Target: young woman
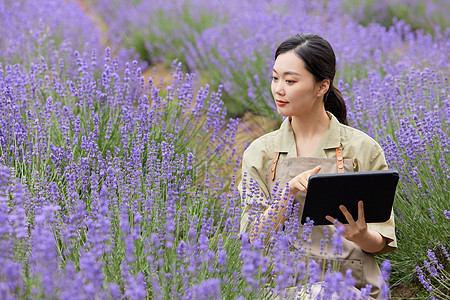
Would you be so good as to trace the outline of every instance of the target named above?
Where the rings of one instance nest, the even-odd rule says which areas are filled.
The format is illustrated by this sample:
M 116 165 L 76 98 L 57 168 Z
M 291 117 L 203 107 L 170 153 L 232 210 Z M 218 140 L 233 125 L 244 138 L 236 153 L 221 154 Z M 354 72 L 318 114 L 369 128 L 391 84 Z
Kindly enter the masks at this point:
M 276 186 L 289 188 L 285 192 L 294 197 L 294 203 L 300 203 L 299 220 L 301 216 L 309 175 L 320 173 L 335 173 L 383 170 L 388 168 L 381 148 L 378 143 L 364 133 L 348 126 L 345 102 L 340 92 L 333 84 L 336 68 L 336 60 L 334 52 L 329 43 L 319 36 L 312 34 L 298 34 L 283 42 L 276 51 L 271 88 L 274 100 L 279 114 L 286 118 L 279 129 L 255 140 L 244 153 L 242 171 L 244 178 L 240 185 L 245 206 L 241 220 L 241 231 L 249 231 L 250 242 L 259 237 L 265 227 L 273 228 L 272 233 L 282 228 L 289 197 L 276 200 L 270 206 L 267 200 L 273 198 L 272 190 Z M 353 219 L 344 206 L 339 207 L 348 220 L 344 233 L 342 262 L 340 267 L 345 276 L 345 269 L 351 269 L 356 282 L 356 287 L 360 289 L 368 284 L 372 285 L 371 297 L 379 297 L 380 287 L 380 271 L 374 256 L 396 250 L 396 241 L 393 214 L 386 223 L 366 223 L 364 219 L 364 207 L 361 201 L 358 205 L 359 212 L 357 221 Z M 320 258 L 320 240 L 325 239 L 323 226 L 314 226 L 311 235 L 311 254 Z M 335 229 L 334 216 L 326 216 L 330 223 L 328 232 L 332 233 Z M 251 213 L 259 207 L 259 214 Z

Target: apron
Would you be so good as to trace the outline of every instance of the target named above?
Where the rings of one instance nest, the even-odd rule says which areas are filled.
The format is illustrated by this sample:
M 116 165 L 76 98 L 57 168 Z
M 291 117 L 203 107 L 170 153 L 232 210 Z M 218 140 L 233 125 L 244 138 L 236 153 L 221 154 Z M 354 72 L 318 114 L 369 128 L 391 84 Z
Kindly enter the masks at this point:
M 280 154 L 277 153 L 274 160 L 268 163 L 267 179 L 269 191 L 273 191 L 275 185 L 278 181 L 278 187 L 284 187 L 294 177 L 303 172 L 320 165 L 322 166 L 320 173 L 336 173 L 353 172 L 353 163 L 351 159 L 343 159 L 341 148 L 336 148 L 336 158 L 295 157 L 280 159 Z M 367 284 L 372 284 L 371 297 L 375 298 L 379 295 L 381 272 L 373 254 L 364 252 L 357 244 L 342 238 L 343 250 L 341 258 L 339 270 L 345 276 L 347 269 L 351 269 L 355 282 L 355 287 L 359 289 L 363 288 Z M 328 238 L 330 241 L 335 229 L 334 225 L 329 225 L 321 226 L 315 225 L 312 229 L 310 237 L 311 242 L 307 250 L 316 261 L 319 259 L 326 260 L 329 256 L 326 254 L 319 254 L 322 252 L 320 243 L 321 239 L 325 240 L 324 227 L 328 227 Z M 299 203 L 300 207 L 298 218 L 300 225 L 306 193 L 298 192 L 295 197 L 294 204 Z M 303 245 L 299 242 L 295 242 L 292 246 L 297 249 Z M 331 251 L 331 241 L 327 251 Z M 301 229 L 298 233 L 301 234 Z

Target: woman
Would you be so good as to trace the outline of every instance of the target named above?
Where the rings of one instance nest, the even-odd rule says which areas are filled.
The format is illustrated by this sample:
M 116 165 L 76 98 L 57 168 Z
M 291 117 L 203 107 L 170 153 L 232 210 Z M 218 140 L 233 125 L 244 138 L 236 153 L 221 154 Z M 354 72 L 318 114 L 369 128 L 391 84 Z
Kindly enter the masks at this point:
M 283 227 L 289 197 L 275 197 L 272 191 L 274 187 L 286 187 L 288 195 L 294 197 L 294 203 L 300 203 L 299 219 L 304 201 L 309 175 L 320 173 L 333 173 L 369 171 L 387 169 L 384 153 L 378 143 L 362 132 L 348 126 L 345 102 L 340 92 L 333 84 L 336 68 L 335 54 L 329 43 L 319 36 L 312 34 L 298 34 L 283 42 L 276 51 L 271 88 L 274 100 L 279 114 L 286 118 L 279 129 L 255 140 L 244 153 L 242 169 L 244 176 L 240 186 L 245 207 L 241 219 L 241 232 L 249 229 L 250 241 L 257 239 L 267 226 L 274 232 Z M 344 206 L 339 207 L 346 217 L 348 222 L 343 233 L 343 260 L 340 267 L 344 275 L 346 269 L 351 269 L 356 282 L 356 287 L 360 289 L 368 284 L 372 285 L 371 297 L 379 297 L 380 287 L 380 270 L 373 255 L 388 253 L 396 249 L 396 241 L 393 214 L 387 222 L 367 224 L 364 219 L 363 202 L 358 205 L 359 212 L 357 221 L 353 219 Z M 314 226 L 311 235 L 311 254 L 320 258 L 320 240 L 325 239 L 323 226 Z M 328 232 L 332 232 L 337 224 L 332 216 L 326 216 L 330 223 Z M 252 213 L 257 208 L 261 209 L 259 214 Z M 271 199 L 276 203 L 269 204 L 266 199 Z

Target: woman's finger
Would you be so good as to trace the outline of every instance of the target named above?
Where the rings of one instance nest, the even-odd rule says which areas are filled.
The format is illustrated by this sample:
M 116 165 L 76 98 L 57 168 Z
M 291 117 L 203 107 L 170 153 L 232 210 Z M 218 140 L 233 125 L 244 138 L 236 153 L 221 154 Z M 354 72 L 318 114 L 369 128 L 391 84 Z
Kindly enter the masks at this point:
M 304 188 L 304 192 L 306 192 L 308 185 L 308 183 L 307 178 L 301 177 L 298 180 L 299 184 Z
M 339 207 L 342 213 L 343 213 L 347 220 L 349 224 L 355 223 L 355 222 L 352 216 L 344 205 L 340 205 Z
M 310 176 L 313 175 L 318 174 L 320 171 L 322 167 L 320 165 L 315 167 L 314 168 L 309 170 L 305 172 L 306 177 L 308 180 Z
M 361 199 L 358 203 L 358 221 L 364 222 L 365 224 L 365 222 L 364 205 L 362 200 Z
M 329 221 L 335 225 L 335 227 L 342 225 L 344 226 L 344 224 L 343 224 L 336 219 L 328 215 L 325 218 Z
M 305 172 L 305 176 L 301 176 L 302 183 L 305 187 L 307 190 L 309 178 L 312 175 L 318 174 L 320 172 L 321 168 L 320 164 L 319 166 L 314 167 L 314 168 L 309 170 Z
M 325 217 L 329 222 L 330 222 L 334 224 L 335 220 L 334 218 L 328 215 Z
M 292 180 L 290 184 L 290 189 L 296 193 L 298 192 L 296 191 L 302 191 L 300 192 L 306 193 L 306 187 L 301 184 L 299 180 Z
M 311 169 L 308 171 L 309 175 L 309 176 L 315 174 L 319 173 L 321 169 L 321 166 L 319 165 L 315 167 L 312 169 Z
M 306 193 L 306 189 L 307 190 L 305 186 L 304 186 L 300 183 L 298 183 L 298 190 L 301 192 Z
M 295 192 L 295 189 L 304 193 L 306 193 L 308 185 L 308 180 L 311 175 L 319 173 L 321 169 L 321 166 L 319 165 L 298 175 L 291 180 L 290 183 L 290 188 L 294 190 Z

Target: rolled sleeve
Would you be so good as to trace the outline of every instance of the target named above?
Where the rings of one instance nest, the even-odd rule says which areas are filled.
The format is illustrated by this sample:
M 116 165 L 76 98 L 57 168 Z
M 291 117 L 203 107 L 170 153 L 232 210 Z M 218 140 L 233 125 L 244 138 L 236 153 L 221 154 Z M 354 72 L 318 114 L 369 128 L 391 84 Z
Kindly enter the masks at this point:
M 368 223 L 367 225 L 369 230 L 373 230 L 378 232 L 382 236 L 387 240 L 385 247 L 381 250 L 372 254 L 376 255 L 380 255 L 388 253 L 393 251 L 397 249 L 397 244 L 395 232 L 394 212 L 391 209 L 391 214 L 389 219 L 385 222 L 375 223 Z M 387 170 L 388 168 L 385 157 L 384 153 L 380 146 L 377 143 L 377 146 L 373 152 L 368 156 L 372 158 L 369 162 L 368 170 L 374 171 L 381 170 Z
M 387 241 L 385 247 L 379 251 L 375 253 L 372 254 L 376 255 L 380 255 L 388 253 L 393 251 L 397 249 L 397 243 L 395 234 L 395 230 L 394 215 L 393 211 L 391 211 L 391 215 L 389 220 L 385 222 L 379 223 L 368 223 L 367 225 L 369 230 L 373 230 L 376 231 L 382 235 L 386 240 Z

